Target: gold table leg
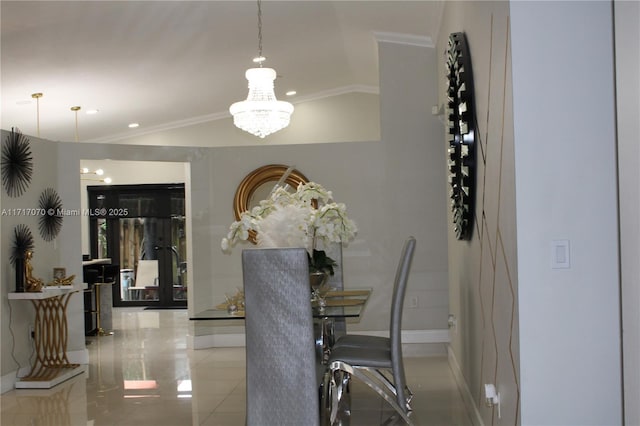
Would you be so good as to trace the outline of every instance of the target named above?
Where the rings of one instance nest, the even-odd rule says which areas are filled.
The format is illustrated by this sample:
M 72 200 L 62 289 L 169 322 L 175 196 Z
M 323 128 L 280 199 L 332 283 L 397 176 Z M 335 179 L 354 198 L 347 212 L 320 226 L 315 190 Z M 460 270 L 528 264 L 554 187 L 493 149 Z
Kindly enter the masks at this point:
M 76 368 L 80 364 L 72 364 L 68 361 L 66 353 L 68 334 L 66 309 L 72 292 L 64 295 L 38 300 L 31 300 L 36 312 L 34 328 L 35 353 L 36 357 L 29 375 L 20 379 L 24 381 L 51 381 L 66 370 Z

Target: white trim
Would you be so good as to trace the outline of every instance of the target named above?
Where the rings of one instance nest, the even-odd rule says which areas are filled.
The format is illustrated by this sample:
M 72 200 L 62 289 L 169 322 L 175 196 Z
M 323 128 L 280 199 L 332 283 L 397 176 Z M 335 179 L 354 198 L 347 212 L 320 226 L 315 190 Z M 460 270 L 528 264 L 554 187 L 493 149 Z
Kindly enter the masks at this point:
M 471 419 L 474 426 L 484 426 L 483 420 L 469 388 L 453 351 L 449 345 L 447 348 L 449 365 L 453 373 L 464 402 L 468 413 L 471 413 Z
M 291 103 L 297 104 L 303 102 L 307 102 L 342 95 L 352 93 L 362 93 L 379 95 L 379 87 L 363 85 L 350 85 L 327 90 L 304 96 L 297 96 Z
M 121 133 L 105 137 L 85 140 L 86 142 L 97 143 L 108 143 L 145 135 L 204 123 L 232 117 L 228 111 L 223 111 L 165 123 L 155 126 L 148 127 L 143 130 L 132 132 Z M 299 96 L 294 99 L 288 100 L 294 104 L 312 101 L 350 93 L 358 93 L 379 94 L 379 87 L 362 85 L 350 85 L 327 90 L 304 96 Z
M 4 393 L 13 390 L 18 379 L 17 377 L 24 377 L 30 372 L 31 368 L 30 366 L 26 366 L 21 368 L 17 371 L 12 372 L 1 377 L 0 380 L 0 393 Z
M 199 336 L 188 336 L 187 340 L 189 349 L 203 349 L 219 347 L 244 347 L 246 342 L 244 333 L 231 333 L 229 334 L 203 335 Z M 402 344 L 408 344 L 449 343 L 449 333 L 447 329 L 438 329 L 434 330 L 406 330 L 402 331 Z M 384 337 L 390 334 L 386 331 L 358 331 L 357 334 L 376 336 L 382 336 Z
M 409 45 L 413 46 L 426 47 L 434 48 L 435 46 L 431 37 L 427 36 L 423 36 L 408 34 L 388 32 L 379 32 L 375 31 L 373 34 L 376 42 L 382 42 Z
M 187 343 L 189 349 L 202 349 L 222 347 L 244 347 L 246 342 L 244 333 L 233 333 L 229 334 L 206 335 L 196 336 L 187 336 Z
M 449 333 L 448 329 L 443 329 L 439 330 L 403 330 L 401 334 L 401 339 L 403 344 L 441 343 L 449 343 Z M 389 337 L 389 332 L 387 331 L 358 331 L 357 334 L 373 336 Z
M 67 358 L 70 364 L 89 364 L 89 353 L 87 348 L 79 350 L 73 351 L 67 351 Z

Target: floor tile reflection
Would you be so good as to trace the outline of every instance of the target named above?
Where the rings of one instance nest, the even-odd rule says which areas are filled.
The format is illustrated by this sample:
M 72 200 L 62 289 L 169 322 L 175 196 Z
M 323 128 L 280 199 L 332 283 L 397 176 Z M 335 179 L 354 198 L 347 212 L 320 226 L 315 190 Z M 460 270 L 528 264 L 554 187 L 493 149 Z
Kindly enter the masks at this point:
M 49 390 L 16 390 L 5 393 L 0 398 L 0 424 L 5 426 L 44 425 L 61 426 L 90 425 L 126 426 L 165 425 L 244 426 L 246 397 L 244 348 L 224 348 L 193 351 L 186 348 L 188 319 L 186 310 L 144 310 L 137 308 L 115 308 L 113 318 L 114 335 L 86 338 L 91 361 L 85 373 Z M 407 358 L 405 365 L 409 384 L 414 392 L 414 407 L 413 420 L 418 425 L 471 425 L 445 357 Z M 351 390 L 351 415 L 342 421 L 352 426 L 401 424 L 383 400 L 361 383 L 353 382 Z

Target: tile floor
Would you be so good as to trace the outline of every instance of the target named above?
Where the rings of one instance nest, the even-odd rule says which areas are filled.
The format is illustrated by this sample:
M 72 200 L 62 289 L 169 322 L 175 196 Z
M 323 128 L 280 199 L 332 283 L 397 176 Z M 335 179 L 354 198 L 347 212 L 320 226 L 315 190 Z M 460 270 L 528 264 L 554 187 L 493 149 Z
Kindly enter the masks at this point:
M 217 426 L 243 426 L 245 422 L 245 375 L 244 348 L 225 348 L 198 350 L 187 350 L 186 340 L 188 319 L 186 310 L 142 310 L 138 308 L 115 308 L 114 313 L 114 336 L 87 338 L 90 361 L 87 372 L 49 390 L 13 390 L 0 396 L 0 425 L 6 426 L 46 425 L 53 426 L 99 426 L 103 425 L 114 426 L 184 426 L 190 425 Z M 407 358 L 405 364 L 407 379 L 414 393 L 412 418 L 417 426 L 436 425 L 472 425 L 445 357 L 439 356 L 416 358 Z M 353 426 L 403 424 L 389 419 L 393 414 L 384 401 L 362 384 L 354 382 L 351 395 L 351 417 L 342 424 Z

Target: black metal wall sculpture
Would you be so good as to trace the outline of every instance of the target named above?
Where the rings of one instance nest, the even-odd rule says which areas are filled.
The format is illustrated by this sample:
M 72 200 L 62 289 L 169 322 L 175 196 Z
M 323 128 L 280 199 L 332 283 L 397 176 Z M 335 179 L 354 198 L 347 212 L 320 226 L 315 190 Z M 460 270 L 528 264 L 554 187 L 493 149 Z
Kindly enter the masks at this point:
M 30 184 L 33 172 L 33 160 L 30 146 L 29 139 L 16 129 L 13 129 L 7 137 L 2 147 L 1 160 L 1 172 L 2 184 L 10 197 L 18 197 L 23 194 Z
M 62 226 L 63 218 L 62 211 L 62 202 L 57 192 L 52 188 L 46 188 L 40 196 L 39 201 L 40 214 L 39 219 L 39 231 L 42 238 L 46 241 L 51 241 L 58 235 Z

